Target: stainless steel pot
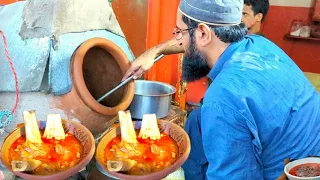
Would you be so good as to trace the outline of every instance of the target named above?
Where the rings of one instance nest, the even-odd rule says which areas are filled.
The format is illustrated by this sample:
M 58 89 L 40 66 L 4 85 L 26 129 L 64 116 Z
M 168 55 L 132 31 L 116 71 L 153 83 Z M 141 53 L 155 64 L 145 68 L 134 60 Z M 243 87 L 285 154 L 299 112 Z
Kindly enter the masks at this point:
M 133 100 L 130 105 L 128 109 L 130 110 L 132 118 L 137 119 L 142 119 L 143 115 L 146 114 L 156 114 L 157 118 L 162 118 L 168 115 L 169 112 L 171 108 L 171 104 L 172 96 L 176 91 L 176 89 L 172 86 L 168 84 L 160 82 L 154 81 L 140 80 L 136 80 L 135 82 L 136 86 L 135 93 Z

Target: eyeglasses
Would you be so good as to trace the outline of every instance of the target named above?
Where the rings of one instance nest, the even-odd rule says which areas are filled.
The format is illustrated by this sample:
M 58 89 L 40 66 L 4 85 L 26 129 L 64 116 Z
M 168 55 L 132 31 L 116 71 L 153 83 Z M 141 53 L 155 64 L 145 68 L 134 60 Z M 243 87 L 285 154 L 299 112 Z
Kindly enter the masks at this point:
M 180 40 L 183 36 L 183 32 L 185 32 L 193 29 L 195 28 L 190 28 L 184 29 L 182 30 L 178 28 L 174 28 L 173 34 L 176 40 Z

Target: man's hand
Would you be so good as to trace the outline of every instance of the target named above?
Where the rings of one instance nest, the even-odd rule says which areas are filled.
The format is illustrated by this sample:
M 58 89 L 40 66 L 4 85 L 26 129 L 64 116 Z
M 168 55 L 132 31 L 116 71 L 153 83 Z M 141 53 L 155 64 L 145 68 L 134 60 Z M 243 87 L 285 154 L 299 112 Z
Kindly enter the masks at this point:
M 157 56 L 158 55 L 155 49 L 149 49 L 151 50 L 145 52 L 132 62 L 130 67 L 127 71 L 122 80 L 123 80 L 127 79 L 130 75 L 134 75 L 132 79 L 136 79 L 142 76 L 143 73 L 151 68 L 154 63 L 154 60 Z
M 288 180 L 288 179 L 286 175 L 284 171 L 276 180 Z M 284 160 L 284 166 L 285 166 L 290 162 L 290 158 L 288 158 Z
M 140 77 L 143 73 L 151 68 L 154 63 L 154 61 L 160 54 L 167 55 L 181 53 L 185 51 L 181 43 L 180 43 L 175 39 L 173 38 L 158 45 L 150 49 L 141 55 L 136 59 L 132 62 L 130 67 L 125 74 L 122 80 L 123 80 L 127 79 L 130 75 L 134 75 L 133 78 L 136 79 Z

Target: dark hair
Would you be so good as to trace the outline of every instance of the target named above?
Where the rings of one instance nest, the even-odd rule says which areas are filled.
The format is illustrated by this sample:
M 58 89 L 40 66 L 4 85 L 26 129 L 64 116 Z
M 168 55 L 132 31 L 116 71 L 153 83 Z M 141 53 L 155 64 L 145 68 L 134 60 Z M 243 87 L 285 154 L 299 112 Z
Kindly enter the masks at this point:
M 256 14 L 261 13 L 263 14 L 263 17 L 261 21 L 262 22 L 264 21 L 269 9 L 269 0 L 244 0 L 244 4 L 252 7 L 252 9 L 254 13 L 254 15 L 258 15 Z
M 238 25 L 228 26 L 217 26 L 207 25 L 211 28 L 212 28 L 215 33 L 216 36 L 223 42 L 227 43 L 231 43 L 239 41 L 243 39 L 247 33 L 248 31 L 246 26 L 244 26 L 246 25 L 242 23 Z M 182 20 L 183 18 L 184 23 L 190 28 L 197 28 L 199 24 L 199 22 L 193 20 L 183 15 Z M 194 33 L 194 29 L 190 30 L 190 37 L 192 38 Z

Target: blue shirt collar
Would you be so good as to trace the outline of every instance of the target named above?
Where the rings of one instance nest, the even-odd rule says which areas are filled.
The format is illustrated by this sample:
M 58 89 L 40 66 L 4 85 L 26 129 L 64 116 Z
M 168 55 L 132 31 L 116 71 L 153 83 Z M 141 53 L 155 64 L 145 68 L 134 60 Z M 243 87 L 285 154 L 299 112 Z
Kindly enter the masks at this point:
M 248 38 L 244 38 L 243 40 L 233 43 L 230 44 L 227 48 L 222 54 L 219 58 L 216 63 L 210 71 L 208 75 L 208 77 L 212 80 L 214 80 L 216 77 L 221 71 L 224 65 L 230 58 L 238 46 L 246 40 Z

